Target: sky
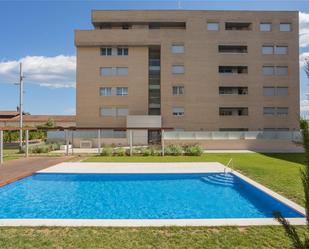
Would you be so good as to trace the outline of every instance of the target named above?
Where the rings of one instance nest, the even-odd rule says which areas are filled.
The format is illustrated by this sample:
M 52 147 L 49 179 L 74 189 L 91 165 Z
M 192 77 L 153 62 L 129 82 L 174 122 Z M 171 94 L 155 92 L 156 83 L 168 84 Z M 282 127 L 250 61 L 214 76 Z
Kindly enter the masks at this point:
M 47 1 L 43 0 L 39 1 L 6 1 L 0 0 L 0 110 L 15 110 L 19 102 L 19 90 L 17 84 L 19 71 L 19 62 L 23 62 L 24 76 L 24 110 L 33 114 L 75 114 L 75 87 L 76 51 L 74 45 L 74 29 L 92 29 L 90 14 L 92 9 L 193 9 L 216 10 L 298 10 L 300 14 L 300 61 L 302 66 L 305 57 L 309 55 L 309 0 L 240 0 L 236 1 L 228 0 L 168 0 L 144 0 L 134 1 L 130 0 L 96 1 Z M 309 116 L 309 101 L 306 94 L 309 93 L 309 82 L 302 67 L 300 73 L 301 84 L 300 103 L 302 115 Z

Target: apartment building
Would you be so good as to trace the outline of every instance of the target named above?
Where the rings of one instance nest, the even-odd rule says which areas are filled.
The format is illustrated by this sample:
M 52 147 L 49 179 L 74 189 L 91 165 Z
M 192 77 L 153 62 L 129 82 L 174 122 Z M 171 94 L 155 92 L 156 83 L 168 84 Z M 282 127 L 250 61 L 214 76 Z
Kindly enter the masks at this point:
M 76 121 L 78 127 L 134 127 L 157 128 L 166 127 L 187 131 L 219 131 L 298 130 L 299 108 L 299 82 L 298 11 L 224 11 L 158 10 L 134 10 L 118 11 L 96 10 L 92 12 L 93 30 L 75 30 L 75 43 L 77 50 L 77 112 Z M 157 134 L 155 129 L 148 132 L 148 139 Z

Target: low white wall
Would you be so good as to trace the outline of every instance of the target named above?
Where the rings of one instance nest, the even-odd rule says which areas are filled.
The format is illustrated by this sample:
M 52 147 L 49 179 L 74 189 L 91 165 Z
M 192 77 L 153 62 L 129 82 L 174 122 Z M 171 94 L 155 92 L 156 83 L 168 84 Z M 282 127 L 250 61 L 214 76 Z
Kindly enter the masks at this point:
M 166 145 L 173 144 L 187 145 L 190 144 L 199 144 L 206 150 L 249 150 L 259 152 L 304 152 L 302 145 L 289 140 L 283 140 L 275 139 L 271 140 L 265 139 L 236 140 L 188 140 L 183 140 L 169 139 L 164 141 Z

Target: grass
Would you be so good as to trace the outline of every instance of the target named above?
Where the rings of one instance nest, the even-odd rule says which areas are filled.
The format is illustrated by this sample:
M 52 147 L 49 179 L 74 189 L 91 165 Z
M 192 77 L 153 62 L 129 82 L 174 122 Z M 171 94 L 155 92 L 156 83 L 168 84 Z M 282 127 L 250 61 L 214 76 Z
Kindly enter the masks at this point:
M 23 154 L 20 154 L 18 149 L 4 149 L 3 151 L 4 155 L 3 157 L 4 161 L 13 160 L 13 159 L 17 159 L 23 156 Z
M 39 248 L 42 249 L 59 249 L 64 248 L 68 249 L 79 248 L 95 249 L 93 248 L 124 249 L 151 249 L 173 249 L 177 248 L 186 249 L 202 249 L 206 248 L 217 249 L 242 249 L 281 248 L 279 249 L 289 248 L 290 242 L 284 235 L 282 227 L 249 227 L 245 228 L 227 227 L 216 228 L 194 227 L 167 227 L 165 228 L 0 228 L 0 249 L 22 248 L 33 249 Z M 305 230 L 302 226 L 298 228 L 300 234 L 304 234 Z
M 57 228 L 53 227 L 45 228 L 31 228 L 27 227 L 7 228 L 0 228 L 0 248 L 38 248 L 42 249 L 49 248 L 100 248 L 125 249 L 132 248 L 136 249 L 143 248 L 158 248 L 162 249 L 173 248 L 185 248 L 200 249 L 204 248 L 221 249 L 233 249 L 278 248 L 282 249 L 291 247 L 290 241 L 286 237 L 281 226 L 264 226 L 262 227 L 216 227 L 212 228 L 202 227 L 176 227 L 154 228 Z M 238 154 L 206 154 L 200 157 L 105 157 L 95 156 L 87 158 L 83 161 L 92 162 L 178 162 L 217 161 L 226 164 L 231 157 L 234 161 L 234 168 L 253 179 L 265 185 L 291 199 L 303 205 L 303 193 L 300 179 L 299 170 L 304 163 L 304 154 L 258 154 L 248 153 L 242 154 Z M 298 227 L 297 229 L 304 238 L 305 227 Z
M 230 158 L 233 158 L 233 168 L 256 181 L 266 186 L 292 200 L 302 205 L 304 204 L 304 196 L 300 176 L 300 169 L 305 162 L 305 158 L 303 153 L 291 154 L 270 154 L 248 153 L 211 153 L 200 156 L 168 156 L 162 157 L 158 156 L 144 157 L 140 156 L 132 157 L 111 157 L 95 156 L 87 158 L 84 162 L 163 162 L 220 162 L 226 165 Z

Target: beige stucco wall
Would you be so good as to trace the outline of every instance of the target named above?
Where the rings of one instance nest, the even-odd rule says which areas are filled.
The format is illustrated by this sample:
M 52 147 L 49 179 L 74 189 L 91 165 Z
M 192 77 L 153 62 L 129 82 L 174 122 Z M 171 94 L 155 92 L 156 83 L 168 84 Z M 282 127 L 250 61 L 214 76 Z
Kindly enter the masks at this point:
M 128 107 L 130 115 L 143 115 L 147 114 L 148 108 L 148 48 L 144 47 L 130 47 L 130 56 L 111 56 L 107 58 L 100 55 L 100 47 L 80 47 L 77 52 L 77 112 L 76 116 L 77 122 L 77 126 L 82 127 L 126 127 L 126 117 L 100 117 L 100 107 Z M 110 87 L 129 87 L 129 92 L 128 96 L 100 96 L 99 87 Z M 130 77 L 124 76 L 100 76 L 100 67 L 128 67 L 128 71 Z
M 120 29 L 75 31 L 75 43 L 77 47 L 77 126 L 87 126 L 118 127 L 126 125 L 126 119 L 121 117 L 103 118 L 99 116 L 99 108 L 103 105 L 120 105 L 129 106 L 129 115 L 146 115 L 148 110 L 148 45 L 161 45 L 161 104 L 162 126 L 167 127 L 181 128 L 187 130 L 207 130 L 214 131 L 223 128 L 247 128 L 251 130 L 257 130 L 265 128 L 287 128 L 291 130 L 298 129 L 299 107 L 299 74 L 298 51 L 298 12 L 248 11 L 93 11 L 93 22 L 136 22 L 159 21 L 186 21 L 186 30 L 161 29 L 153 30 L 146 28 L 124 30 Z M 129 56 L 120 57 L 114 56 L 105 57 L 100 55 L 99 47 L 106 45 L 129 45 Z M 99 86 L 115 86 L 129 86 L 129 97 L 99 97 Z M 129 75 L 122 77 L 101 77 L 98 70 L 103 66 L 129 66 Z M 248 75 L 224 76 L 218 74 L 218 65 L 237 65 L 248 66 Z M 219 96 L 218 90 L 219 86 L 248 86 L 249 94 L 245 96 Z M 218 44 L 242 44 L 248 46 L 248 54 L 218 54 Z M 263 86 L 289 86 L 289 95 L 282 97 L 263 97 Z M 262 65 L 288 66 L 289 76 L 262 76 Z M 265 44 L 288 45 L 288 55 L 262 55 L 261 48 Z M 249 116 L 219 116 L 219 107 L 249 107 Z M 267 117 L 263 115 L 263 107 L 289 107 L 289 113 L 288 117 Z M 223 30 L 225 21 L 246 22 L 252 22 L 252 31 Z M 185 54 L 171 54 L 171 47 L 172 43 L 185 43 Z M 185 96 L 176 97 L 172 95 L 172 85 L 181 84 L 185 86 Z M 185 75 L 173 75 L 170 68 L 174 64 L 183 64 L 185 68 Z M 172 106 L 183 106 L 186 114 L 182 117 L 173 117 L 172 112 Z M 272 32 L 259 32 L 259 22 L 272 22 Z M 279 22 L 292 22 L 292 32 L 279 32 Z M 220 22 L 220 31 L 207 31 L 207 21 Z

